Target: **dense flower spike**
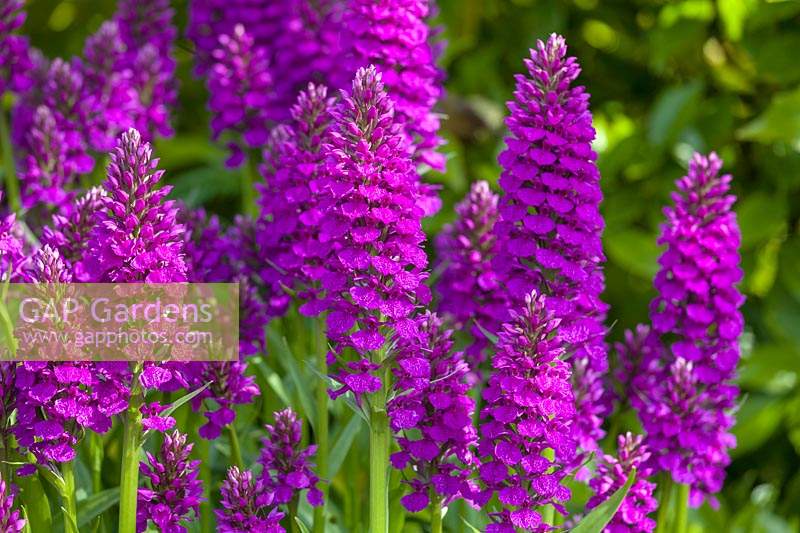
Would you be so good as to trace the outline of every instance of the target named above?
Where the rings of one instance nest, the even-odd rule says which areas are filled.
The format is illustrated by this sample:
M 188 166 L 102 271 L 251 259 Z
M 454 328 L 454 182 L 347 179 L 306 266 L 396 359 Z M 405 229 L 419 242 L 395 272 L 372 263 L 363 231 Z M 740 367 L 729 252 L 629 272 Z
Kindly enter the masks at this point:
M 194 444 L 187 442 L 187 436 L 176 431 L 171 434 L 166 434 L 158 454 L 147 453 L 147 463 L 141 462 L 141 473 L 147 479 L 146 488 L 140 488 L 138 493 L 137 532 L 146 531 L 148 521 L 152 521 L 164 533 L 185 533 L 188 529 L 182 524 L 199 518 L 199 508 L 202 497 L 202 483 L 198 476 L 200 460 L 188 460 Z
M 22 92 L 29 88 L 32 82 L 30 71 L 33 67 L 27 39 L 11 33 L 22 25 L 25 19 L 25 14 L 22 10 L 23 0 L 0 0 L 0 97 L 8 89 L 18 92 Z
M 246 32 L 243 25 L 237 24 L 231 33 L 219 36 L 219 47 L 212 52 L 213 63 L 208 73 L 209 107 L 213 115 L 211 122 L 213 138 L 217 139 L 226 132 L 230 132 L 231 139 L 228 145 L 232 153 L 227 162 L 228 166 L 238 166 L 245 158 L 245 150 L 251 150 L 263 146 L 268 136 L 268 116 L 266 107 L 272 94 L 272 80 L 268 68 L 268 62 L 264 49 L 255 46 L 251 35 Z
M 491 191 L 487 182 L 480 181 L 473 184 L 469 193 L 456 207 L 457 218 L 454 223 L 445 227 L 436 242 L 438 255 L 443 271 L 436 287 L 441 298 L 438 305 L 439 312 L 453 320 L 455 329 L 469 329 L 475 341 L 466 351 L 474 372 L 485 358 L 483 352 L 488 344 L 481 327 L 490 332 L 497 332 L 501 321 L 506 315 L 507 302 L 499 280 L 491 263 L 497 252 L 497 241 L 493 229 L 498 217 L 498 196 Z
M 42 243 L 47 244 L 59 252 L 60 256 L 75 269 L 75 278 L 80 280 L 83 276 L 78 268 L 85 256 L 96 213 L 103 209 L 103 199 L 107 194 L 105 190 L 99 187 L 93 187 L 80 197 L 74 201 L 68 214 L 53 214 L 52 226 L 45 226 L 42 231 Z
M 272 494 L 264 491 L 260 484 L 254 481 L 251 471 L 241 471 L 236 467 L 231 467 L 220 489 L 221 497 L 220 504 L 222 508 L 215 511 L 219 533 L 285 533 L 284 528 L 279 524 L 284 515 L 277 506 L 273 506 L 274 498 Z
M 438 135 L 440 120 L 433 108 L 442 94 L 443 73 L 435 66 L 436 51 L 431 42 L 431 31 L 428 27 L 426 21 L 430 14 L 432 1 L 426 0 L 388 0 L 377 2 L 370 0 L 349 0 L 343 20 L 349 34 L 344 38 L 352 63 L 352 70 L 374 64 L 382 74 L 387 90 L 393 99 L 398 122 L 415 148 L 415 159 L 438 170 L 444 170 L 445 158 L 435 150 L 442 142 Z
M 75 447 L 85 431 L 89 430 L 103 434 L 111 428 L 113 416 L 122 412 L 128 404 L 130 374 L 127 363 L 111 362 L 96 363 L 88 361 L 56 363 L 41 361 L 25 361 L 16 368 L 15 379 L 17 422 L 13 429 L 20 446 L 32 452 L 40 463 L 71 461 L 76 456 Z M 32 258 L 30 270 L 25 276 L 26 282 L 68 283 L 73 281 L 72 275 L 56 250 L 45 244 Z M 24 352 L 24 343 L 19 349 Z
M 465 379 L 469 369 L 461 353 L 452 353 L 452 331 L 444 329 L 442 320 L 434 314 L 429 313 L 417 319 L 421 339 L 401 339 L 396 348 L 397 366 L 394 370 L 394 398 L 389 401 L 387 410 L 401 450 L 391 456 L 393 467 L 400 469 L 412 465 L 413 477 L 406 481 L 412 488 L 412 492 L 401 499 L 408 511 L 417 512 L 428 506 L 432 489 L 445 506 L 462 493 L 474 463 L 473 449 L 477 442 L 477 433 L 472 423 L 474 402 L 468 393 L 470 388 Z
M 618 436 L 618 456 L 603 455 L 598 464 L 596 476 L 589 483 L 595 494 L 587 503 L 587 509 L 593 509 L 609 498 L 617 490 L 624 485 L 633 468 L 637 470 L 637 478 L 611 521 L 604 529 L 604 533 L 648 533 L 653 531 L 656 525 L 655 521 L 648 516 L 657 509 L 658 503 L 652 495 L 657 485 L 647 480 L 653 471 L 646 465 L 650 455 L 641 435 L 634 436 L 630 433 Z
M 85 125 L 85 134 L 93 149 L 102 152 L 112 151 L 120 133 L 135 125 L 132 118 L 142 113 L 139 98 L 133 86 L 133 73 L 130 65 L 126 63 L 126 50 L 116 21 L 105 21 L 96 33 L 88 38 L 84 50 L 83 76 L 84 80 L 84 98 L 88 100 L 87 105 L 93 112 L 90 122 Z
M 548 304 L 561 321 L 559 334 L 570 347 L 572 361 L 588 360 L 587 368 L 594 372 L 576 385 L 589 388 L 578 393 L 578 398 L 592 401 L 602 383 L 595 379 L 607 371 L 607 349 L 603 340 L 606 305 L 599 297 L 605 286 L 601 264 L 604 260 L 601 238 L 604 223 L 599 211 L 602 194 L 599 183 L 600 178 L 591 144 L 595 134 L 588 106 L 589 97 L 582 86 L 571 86 L 581 70 L 574 57 L 566 57 L 566 43 L 562 37 L 552 34 L 546 43 L 539 41 L 526 62 L 529 78 L 518 74 L 514 101 L 509 102 L 507 149 L 498 157 L 503 170 L 499 182 L 505 193 L 501 200 L 500 217 L 496 227 L 499 243 L 499 251 L 494 264 L 507 287 L 512 302 L 519 302 L 532 290 L 548 295 Z M 598 419 L 577 418 L 582 448 L 592 450 L 603 433 Z
M 37 108 L 32 128 L 28 133 L 27 144 L 30 150 L 25 156 L 20 174 L 20 178 L 23 185 L 22 193 L 25 207 L 30 208 L 40 203 L 62 207 L 72 200 L 72 196 L 65 189 L 76 173 L 77 168 L 69 164 L 68 157 L 69 150 L 64 133 L 58 129 L 53 113 L 49 107 L 42 105 Z
M 301 299 L 312 298 L 319 279 L 319 272 L 331 251 L 331 242 L 322 243 L 319 239 L 319 222 L 323 216 L 325 206 L 320 204 L 320 184 L 325 171 L 326 153 L 322 146 L 328 142 L 333 99 L 328 97 L 326 87 L 310 85 L 299 94 L 296 104 L 291 108 L 292 120 L 288 125 L 275 127 L 264 153 L 264 164 L 261 169 L 266 181 L 260 187 L 260 214 L 257 237 L 264 267 L 261 272 L 262 278 L 273 284 L 282 284 L 297 290 Z M 302 312 L 314 314 L 312 302 Z
M 659 379 L 658 371 L 665 355 L 660 341 L 648 325 L 639 324 L 634 331 L 626 330 L 624 334 L 624 340 L 615 344 L 614 348 L 617 355 L 617 360 L 613 375 L 613 381 L 617 385 L 616 396 L 621 402 L 626 402 L 638 410 L 644 408 L 648 392 L 658 385 L 654 382 Z
M 316 451 L 315 445 L 301 450 L 302 426 L 296 415 L 290 408 L 274 413 L 275 424 L 266 426 L 268 436 L 262 440 L 263 447 L 258 462 L 264 467 L 259 481 L 265 491 L 274 495 L 274 503 L 278 505 L 287 504 L 303 490 L 307 490 L 307 498 L 309 503 L 314 506 L 322 505 L 322 493 L 317 487 L 319 480 L 312 470 L 309 459 Z
M 163 174 L 158 168 L 158 159 L 152 157 L 152 150 L 149 143 L 143 142 L 137 130 L 130 130 L 121 136 L 108 168 L 108 177 L 104 185 L 109 195 L 102 198 L 103 209 L 96 213 L 88 247 L 89 251 L 83 265 L 88 280 L 99 282 L 148 282 L 161 283 L 186 281 L 187 268 L 183 256 L 183 228 L 176 220 L 177 208 L 172 201 L 163 200 L 170 190 L 169 185 L 155 189 Z
M 178 32 L 172 20 L 174 14 L 169 4 L 169 0 L 121 0 L 115 17 L 121 38 L 126 48 L 124 64 L 133 72 L 133 85 L 138 95 L 141 108 L 135 120 L 135 126 L 148 141 L 155 135 L 170 136 L 173 132 L 170 122 L 170 108 L 174 106 L 177 100 L 177 90 L 175 72 L 176 63 L 172 55 L 172 48 Z
M 269 97 L 269 104 L 265 112 L 271 121 L 283 122 L 290 118 L 289 110 L 296 99 L 297 92 L 310 82 L 323 83 L 332 87 L 344 87 L 353 73 L 341 68 L 339 51 L 340 43 L 341 8 L 339 0 L 279 0 L 268 2 L 257 0 L 192 0 L 187 36 L 194 41 L 196 49 L 196 73 L 203 76 L 214 67 L 214 50 L 219 47 L 219 35 L 232 35 L 237 24 L 243 24 L 247 34 L 252 37 L 255 53 L 263 56 L 269 65 L 274 82 L 269 94 L 261 94 L 264 98 Z
M 659 293 L 650 306 L 653 330 L 665 344 L 661 374 L 654 379 L 660 386 L 652 389 L 640 416 L 648 435 L 648 444 L 659 467 L 671 473 L 675 481 L 692 485 L 691 501 L 695 505 L 722 488 L 724 469 L 730 461 L 727 450 L 736 444 L 730 432 L 738 389 L 732 383 L 739 356 L 739 340 L 743 327 L 743 318 L 739 309 L 744 299 L 735 286 L 742 278 L 738 249 L 741 239 L 735 213 L 731 210 L 736 198 L 729 194 L 731 175 L 719 175 L 723 162 L 712 152 L 708 157 L 696 153 L 691 160 L 687 175 L 677 181 L 678 192 L 673 194 L 674 207 L 665 208 L 666 221 L 659 242 L 667 248 L 659 259 L 661 268 L 653 281 Z
M 14 503 L 14 493 L 12 488 L 8 486 L 0 474 L 0 531 L 7 533 L 20 533 L 26 529 L 26 520 L 20 517 L 20 510 L 13 509 Z
M 486 529 L 492 533 L 504 533 L 516 527 L 538 532 L 548 530 L 550 526 L 543 522 L 537 507 L 552 505 L 560 512 L 566 513 L 560 503 L 569 500 L 570 491 L 561 483 L 576 459 L 575 418 L 575 402 L 570 380 L 570 366 L 561 359 L 564 352 L 563 341 L 555 334 L 560 321 L 552 316 L 549 303 L 544 296 L 531 293 L 525 300 L 525 306 L 518 312 L 511 311 L 511 321 L 502 325 L 492 363 L 493 372 L 483 393 L 484 403 L 479 454 L 483 461 L 479 468 L 480 479 L 487 488 L 480 497 L 483 504 L 495 492 L 504 510 L 492 514 L 495 522 Z M 554 454 L 548 457 L 548 448 Z
M 381 76 L 374 67 L 358 70 L 350 94 L 346 94 L 334 113 L 335 123 L 327 149 L 330 153 L 329 172 L 320 179 L 321 203 L 327 207 L 320 222 L 319 240 L 334 251 L 318 275 L 330 310 L 327 317 L 328 334 L 338 351 L 349 345 L 363 356 L 381 350 L 387 344 L 387 334 L 409 339 L 416 335 L 416 323 L 410 318 L 417 304 L 430 302 L 430 291 L 425 285 L 427 258 L 422 246 L 425 236 L 421 228 L 422 210 L 417 203 L 416 176 L 400 126 L 395 120 L 391 101 L 384 91 Z M 357 398 L 380 387 L 380 380 L 371 374 L 377 363 L 364 357 L 361 361 L 340 366 L 335 378 L 343 384 L 333 396 L 352 390 Z

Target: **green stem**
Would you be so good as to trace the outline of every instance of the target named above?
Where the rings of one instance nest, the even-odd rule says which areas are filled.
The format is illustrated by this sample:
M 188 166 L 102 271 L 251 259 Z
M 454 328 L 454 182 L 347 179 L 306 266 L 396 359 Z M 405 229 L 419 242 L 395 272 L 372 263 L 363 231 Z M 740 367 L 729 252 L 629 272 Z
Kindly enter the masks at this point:
M 259 176 L 257 165 L 257 151 L 251 151 L 248 155 L 242 173 L 241 190 L 242 212 L 253 218 L 256 214 L 256 210 L 254 184 L 257 180 Z
M 119 533 L 136 533 L 137 500 L 139 469 L 139 452 L 141 444 L 142 428 L 141 406 L 143 402 L 143 395 L 139 381 L 139 375 L 141 371 L 141 363 L 137 363 L 132 379 L 129 405 L 127 409 L 124 430 L 120 481 L 119 524 Z
M 89 437 L 91 441 L 89 447 L 91 455 L 90 459 L 91 463 L 92 483 L 94 493 L 98 493 L 103 490 L 102 481 L 102 465 L 104 457 L 104 452 L 102 436 L 99 434 L 94 432 L 90 432 Z
M 442 533 L 443 529 L 442 508 L 442 501 L 440 497 L 436 495 L 434 489 L 430 490 L 433 494 L 431 500 L 431 505 L 430 509 L 431 515 L 431 533 Z
M 2 146 L 2 154 L 3 164 L 5 168 L 5 182 L 9 205 L 14 213 L 19 213 L 21 209 L 19 185 L 16 173 L 10 134 L 5 114 L 5 110 L 0 107 L 0 143 Z
M 245 469 L 238 436 L 234 424 L 230 423 L 227 427 L 229 437 L 231 453 L 231 459 L 234 465 L 238 467 L 241 470 Z
M 390 439 L 389 422 L 386 409 L 386 392 L 388 385 L 385 378 L 381 389 L 370 397 L 371 408 L 370 417 L 370 459 L 369 477 L 370 481 L 369 494 L 370 507 L 369 511 L 370 517 L 370 533 L 386 533 L 388 529 L 388 488 L 387 470 L 389 462 L 389 447 Z
M 63 480 L 63 484 L 61 485 L 62 511 L 64 515 L 64 529 L 66 533 L 79 533 L 77 527 L 77 515 L 76 492 L 73 461 L 61 463 L 61 471 Z
M 210 488 L 212 484 L 212 477 L 210 461 L 205 459 L 209 458 L 210 453 L 210 442 L 201 437 L 197 439 L 195 449 L 197 453 L 197 457 L 203 458 L 200 464 L 200 477 L 203 482 L 203 494 L 204 500 L 201 504 L 200 509 L 200 528 L 203 533 L 213 533 L 214 529 L 213 518 L 213 510 L 210 498 Z
M 328 497 L 328 487 L 330 483 L 328 463 L 329 457 L 329 441 L 328 384 L 325 379 L 320 378 L 317 383 L 316 398 L 316 418 L 317 422 L 316 441 L 317 446 L 316 457 L 317 473 L 322 482 L 320 487 L 323 493 L 323 504 L 314 508 L 314 520 L 313 529 L 314 533 L 325 533 L 325 508 Z M 327 353 L 326 346 L 327 340 L 323 324 L 323 319 L 317 319 L 315 323 L 315 344 L 314 348 L 318 359 L 318 370 L 321 375 L 327 375 Z
M 299 526 L 296 518 L 298 515 L 298 499 L 295 495 L 290 501 L 288 505 L 289 514 L 288 518 L 290 522 L 289 526 L 289 530 L 293 533 L 299 533 Z
M 675 518 L 676 522 L 674 531 L 677 533 L 686 533 L 688 528 L 688 505 L 690 486 L 687 484 L 678 484 L 677 489 L 677 497 Z
M 665 480 L 661 486 L 660 495 L 659 508 L 657 516 L 657 522 L 656 533 L 667 533 L 669 530 L 669 523 L 671 495 L 673 490 L 673 482 L 670 476 L 666 474 Z

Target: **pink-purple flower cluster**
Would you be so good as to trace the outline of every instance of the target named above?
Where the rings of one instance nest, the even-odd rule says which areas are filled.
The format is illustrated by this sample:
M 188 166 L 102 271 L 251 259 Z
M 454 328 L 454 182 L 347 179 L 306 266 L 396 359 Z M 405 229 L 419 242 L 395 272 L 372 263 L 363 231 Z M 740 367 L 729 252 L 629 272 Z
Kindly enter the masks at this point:
M 285 516 L 274 503 L 274 494 L 264 491 L 263 487 L 259 481 L 254 479 L 250 471 L 241 471 L 236 467 L 231 467 L 220 488 L 221 498 L 221 509 L 216 510 L 218 533 L 252 533 L 256 532 L 271 533 L 284 533 L 285 529 L 280 524 L 281 519 Z
M 425 236 L 421 227 L 422 210 L 417 203 L 416 177 L 406 141 L 395 118 L 392 101 L 385 92 L 380 75 L 374 67 L 358 70 L 350 94 L 346 94 L 334 112 L 335 123 L 327 150 L 330 155 L 329 170 L 320 180 L 321 203 L 327 207 L 319 223 L 319 240 L 331 246 L 332 255 L 319 271 L 320 281 L 329 310 L 327 317 L 328 335 L 338 351 L 350 346 L 361 356 L 361 360 L 340 366 L 335 377 L 343 385 L 333 396 L 350 390 L 358 397 L 364 393 L 374 392 L 380 388 L 380 379 L 371 374 L 379 363 L 369 359 L 367 354 L 383 350 L 391 336 L 409 339 L 419 334 L 412 316 L 418 304 L 428 304 L 431 292 L 425 285 L 427 258 L 422 246 Z
M 590 480 L 589 484 L 595 494 L 587 502 L 587 510 L 593 509 L 605 501 L 615 492 L 624 485 L 632 472 L 636 469 L 636 479 L 610 523 L 603 529 L 604 533 L 651 533 L 657 524 L 649 515 L 657 509 L 658 503 L 652 495 L 657 485 L 647 479 L 654 471 L 646 465 L 650 455 L 641 435 L 634 436 L 629 432 L 617 437 L 618 449 L 617 456 L 604 454 L 598 463 L 596 476 Z
M 317 487 L 319 480 L 311 468 L 310 457 L 316 452 L 316 446 L 301 448 L 302 429 L 300 421 L 292 410 L 288 408 L 274 414 L 275 424 L 266 426 L 268 436 L 262 440 L 263 447 L 259 459 L 263 469 L 259 482 L 263 485 L 263 490 L 273 495 L 275 505 L 289 504 L 292 500 L 297 501 L 302 491 L 307 491 L 307 500 L 313 507 L 323 504 L 323 494 Z
M 13 487 L 9 487 L 0 474 L 0 531 L 7 533 L 20 533 L 26 530 L 26 520 L 20 516 L 20 511 L 14 508 L 14 503 L 15 497 Z
M 567 514 L 562 504 L 570 499 L 570 491 L 562 483 L 576 459 L 575 401 L 570 379 L 570 365 L 563 360 L 564 344 L 557 330 L 561 322 L 554 317 L 546 297 L 531 292 L 520 311 L 511 311 L 510 321 L 503 324 L 492 361 L 492 373 L 482 394 L 485 403 L 481 413 L 482 422 L 478 454 L 482 461 L 479 467 L 479 478 L 486 489 L 472 497 L 484 506 L 495 493 L 502 507 L 500 511 L 490 513 L 494 521 L 486 530 L 491 533 L 513 532 L 515 527 L 537 532 L 548 531 L 552 525 L 543 522 L 539 509 L 549 504 L 563 514 Z
M 583 374 L 583 379 L 575 383 L 578 400 L 593 401 L 602 395 L 602 375 L 608 367 L 604 322 L 607 306 L 599 297 L 605 286 L 602 265 L 604 259 L 601 238 L 604 222 L 599 211 L 602 194 L 599 184 L 600 177 L 591 143 L 595 134 L 588 105 L 589 96 L 582 86 L 572 86 L 580 71 L 576 58 L 568 56 L 564 38 L 554 34 L 545 42 L 539 41 L 526 62 L 528 76 L 518 75 L 514 99 L 508 105 L 511 114 L 506 121 L 510 134 L 506 139 L 507 148 L 498 157 L 503 170 L 499 182 L 505 193 L 501 200 L 499 221 L 496 226 L 500 249 L 493 264 L 508 290 L 511 301 L 519 303 L 532 290 L 548 295 L 548 305 L 560 321 L 559 335 L 569 346 L 573 363 L 586 360 L 586 368 L 592 372 Z M 594 450 L 603 434 L 599 417 L 578 417 L 576 421 L 582 449 Z
M 150 521 L 165 533 L 184 533 L 188 531 L 184 524 L 199 518 L 199 507 L 202 500 L 202 482 L 198 477 L 200 461 L 189 458 L 194 445 L 187 441 L 187 436 L 176 431 L 171 434 L 164 435 L 162 444 L 157 454 L 147 452 L 147 462 L 142 462 L 140 466 L 141 473 L 146 480 L 146 486 L 138 490 L 137 531 L 140 533 L 146 530 Z
M 472 369 L 476 373 L 485 359 L 485 352 L 489 343 L 481 329 L 494 333 L 499 330 L 500 320 L 506 313 L 507 301 L 499 279 L 492 265 L 498 247 L 494 227 L 498 217 L 498 196 L 492 192 L 487 182 L 480 181 L 473 184 L 469 193 L 455 208 L 457 218 L 454 223 L 445 227 L 436 242 L 438 255 L 443 271 L 435 288 L 441 297 L 438 306 L 439 312 L 452 321 L 456 329 L 468 329 L 475 341 L 465 350 Z
M 0 97 L 8 90 L 19 92 L 25 91 L 31 86 L 32 82 L 29 72 L 33 67 L 27 39 L 21 36 L 12 33 L 24 24 L 26 16 L 23 10 L 23 0 L 1 0 L 0 5 Z
M 727 450 L 735 446 L 735 438 L 730 433 L 738 390 L 733 381 L 739 356 L 739 340 L 744 324 L 739 308 L 745 300 L 735 285 L 743 278 L 738 250 L 741 238 L 733 207 L 736 198 L 729 193 L 731 175 L 720 175 L 722 161 L 713 153 L 706 157 L 696 153 L 691 160 L 687 175 L 677 181 L 678 191 L 673 194 L 674 206 L 665 209 L 666 219 L 659 242 L 667 247 L 659 260 L 661 267 L 654 281 L 658 294 L 650 306 L 653 331 L 663 342 L 662 359 L 645 370 L 652 376 L 645 403 L 639 411 L 655 464 L 672 475 L 674 481 L 691 485 L 690 501 L 697 506 L 707 497 L 711 503 L 717 502 L 712 495 L 722 488 L 725 468 L 730 461 Z
M 410 466 L 413 474 L 405 481 L 413 490 L 400 500 L 408 510 L 414 512 L 421 511 L 429 505 L 431 490 L 445 506 L 469 489 L 469 477 L 475 465 L 474 447 L 477 443 L 477 433 L 472 421 L 475 406 L 465 379 L 469 369 L 460 352 L 453 353 L 452 331 L 445 329 L 443 321 L 433 313 L 427 313 L 417 319 L 420 339 L 400 339 L 395 349 L 397 365 L 394 369 L 394 397 L 386 404 L 391 428 L 396 434 L 400 450 L 391 456 L 392 465 L 399 470 Z

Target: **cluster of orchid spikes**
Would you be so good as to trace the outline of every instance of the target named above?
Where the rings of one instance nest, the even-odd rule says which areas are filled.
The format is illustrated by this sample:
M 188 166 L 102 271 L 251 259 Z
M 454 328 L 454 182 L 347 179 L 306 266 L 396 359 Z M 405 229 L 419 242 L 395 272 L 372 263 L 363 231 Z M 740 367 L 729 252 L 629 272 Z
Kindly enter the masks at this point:
M 663 246 L 649 318 L 610 350 L 606 340 L 608 305 L 603 301 L 602 196 L 588 95 L 576 82 L 581 68 L 555 33 L 532 49 L 508 107 L 506 148 L 500 155 L 499 195 L 486 182 L 475 182 L 435 244 L 435 263 L 429 264 L 422 220 L 442 209 L 436 187 L 425 179 L 445 166 L 436 104 L 442 93 L 443 73 L 435 66 L 442 44 L 427 24 L 434 13 L 428 0 L 361 0 L 191 1 L 187 35 L 194 45 L 195 73 L 208 85 L 212 138 L 229 149 L 228 167 L 242 167 L 242 214 L 226 227 L 216 217 L 171 200 L 149 140 L 173 134 L 169 119 L 177 100 L 174 51 L 177 34 L 168 0 L 119 0 L 117 13 L 87 40 L 83 57 L 48 60 L 17 33 L 24 20 L 21 0 L 0 0 L 0 93 L 12 94 L 11 128 L 0 110 L 5 185 L 0 223 L 0 274 L 4 283 L 108 282 L 115 283 L 236 282 L 241 286 L 240 361 L 231 363 L 24 362 L 0 362 L 0 430 L 4 460 L 0 482 L 0 530 L 14 532 L 33 526 L 15 505 L 16 489 L 8 482 L 34 475 L 49 480 L 61 494 L 66 531 L 78 532 L 74 466 L 81 444 L 109 432 L 117 419 L 123 423 L 119 501 L 119 531 L 186 531 L 209 496 L 191 438 L 229 438 L 231 462 L 215 515 L 219 531 L 234 533 L 306 529 L 298 512 L 301 493 L 314 508 L 312 529 L 319 533 L 333 526 L 328 508 L 331 403 L 346 402 L 369 427 L 369 531 L 389 531 L 389 467 L 403 473 L 402 505 L 410 513 L 427 511 L 433 533 L 441 532 L 447 508 L 484 510 L 485 531 L 686 531 L 687 505 L 715 504 L 735 442 L 730 433 L 738 390 L 733 386 L 742 329 L 738 230 L 728 176 L 716 154 L 693 156 L 666 212 L 659 242 Z M 267 355 L 267 334 L 288 315 L 307 317 L 318 382 L 310 410 L 313 445 L 303 446 L 302 422 L 291 408 L 275 413 L 253 471 L 244 464 L 235 427 L 236 409 L 262 393 L 248 369 L 248 358 Z M 639 434 L 619 434 L 617 453 L 602 453 L 608 416 L 632 408 L 640 420 Z M 202 427 L 178 429 L 173 413 L 184 402 L 206 418 Z M 587 482 L 594 496 L 577 510 L 569 486 Z M 162 443 L 140 463 L 140 452 L 150 434 Z

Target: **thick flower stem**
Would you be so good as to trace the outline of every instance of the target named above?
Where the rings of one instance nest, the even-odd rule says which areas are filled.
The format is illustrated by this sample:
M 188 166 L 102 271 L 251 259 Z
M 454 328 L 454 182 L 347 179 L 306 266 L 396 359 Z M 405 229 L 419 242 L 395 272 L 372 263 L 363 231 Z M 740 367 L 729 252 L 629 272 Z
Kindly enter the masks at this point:
M 297 495 L 290 500 L 288 504 L 289 514 L 288 518 L 289 522 L 289 531 L 292 533 L 300 533 L 300 529 L 297 521 L 298 511 L 298 500 Z
M 233 422 L 227 426 L 227 430 L 229 438 L 231 453 L 231 462 L 241 470 L 245 469 L 238 436 Z
M 77 515 L 76 492 L 74 472 L 74 466 L 72 462 L 61 463 L 61 471 L 63 482 L 61 486 L 62 510 L 64 517 L 64 529 L 66 533 L 79 533 L 77 526 Z
M 431 514 L 431 533 L 442 533 L 443 529 L 442 508 L 442 501 L 440 497 L 434 493 L 431 502 L 430 510 Z
M 675 533 L 686 533 L 688 525 L 688 506 L 690 486 L 686 484 L 677 484 L 677 496 L 675 518 Z
M 325 533 L 325 509 L 328 496 L 329 476 L 328 463 L 329 446 L 328 391 L 328 382 L 321 378 L 317 380 L 316 403 L 316 418 L 317 422 L 316 433 L 316 443 L 317 447 L 316 456 L 317 474 L 322 481 L 321 488 L 323 495 L 322 505 L 314 508 L 314 520 L 313 529 L 314 533 Z M 327 351 L 326 346 L 327 340 L 322 319 L 315 320 L 315 344 L 314 349 L 318 359 L 318 370 L 321 376 L 327 375 Z
M 139 374 L 141 370 L 141 363 L 138 363 L 132 377 L 130 401 L 127 409 L 124 430 L 120 481 L 119 524 L 119 533 L 136 533 L 137 502 L 139 474 L 139 450 L 141 445 L 142 429 L 142 423 L 141 406 L 143 402 L 143 395 L 139 381 Z
M 257 213 L 255 199 L 254 183 L 259 179 L 257 152 L 254 150 L 249 153 L 242 171 L 241 192 L 242 209 L 243 213 L 251 217 L 255 217 Z
M 673 491 L 673 482 L 670 476 L 665 476 L 665 480 L 661 485 L 659 507 L 657 518 L 657 522 L 656 533 L 665 533 L 669 531 L 669 521 L 670 511 L 671 495 Z
M 386 409 L 386 392 L 388 385 L 385 379 L 383 387 L 370 398 L 371 411 L 370 416 L 370 480 L 369 495 L 370 507 L 369 511 L 370 517 L 370 533 L 386 533 L 388 529 L 388 480 L 387 472 L 389 461 L 389 450 L 390 438 L 389 421 Z
M 209 461 L 202 461 L 200 465 L 200 477 L 203 482 L 203 500 L 200 507 L 200 530 L 204 533 L 213 533 L 214 529 L 213 518 L 213 508 L 211 504 L 210 489 L 213 481 Z M 208 457 L 210 452 L 210 442 L 203 438 L 198 438 L 195 450 L 198 457 Z
M 15 166 L 11 141 L 10 134 L 4 109 L 0 108 L 0 144 L 2 147 L 2 156 L 4 168 L 5 182 L 5 189 L 8 196 L 8 201 L 12 211 L 19 214 L 21 207 L 18 179 L 15 170 Z

